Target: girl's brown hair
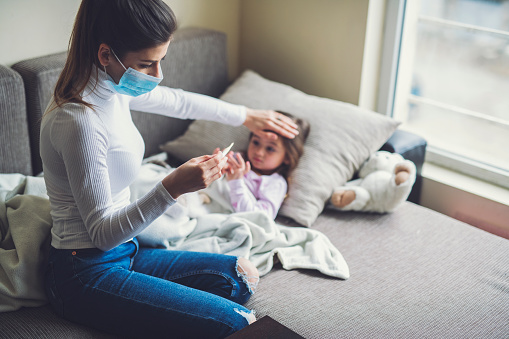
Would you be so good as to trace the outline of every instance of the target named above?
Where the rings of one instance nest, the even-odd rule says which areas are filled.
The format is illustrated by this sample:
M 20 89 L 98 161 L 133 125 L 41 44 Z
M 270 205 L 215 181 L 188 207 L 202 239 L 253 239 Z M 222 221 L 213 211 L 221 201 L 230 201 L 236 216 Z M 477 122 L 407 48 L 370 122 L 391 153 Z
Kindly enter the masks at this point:
M 91 104 L 82 99 L 81 94 L 85 88 L 91 76 L 94 64 L 99 66 L 98 54 L 99 46 L 104 43 L 111 47 L 120 59 L 128 52 L 154 47 L 169 41 L 177 27 L 175 15 L 169 7 L 161 0 L 83 0 L 77 13 L 69 44 L 67 60 L 54 89 L 54 103 L 57 107 L 67 103 L 79 103 L 93 109 Z
M 294 117 L 293 115 L 282 111 L 276 111 L 279 113 L 291 118 L 298 127 L 299 134 L 292 139 L 281 137 L 283 141 L 283 145 L 285 149 L 286 153 L 287 164 L 283 163 L 278 170 L 278 173 L 282 175 L 286 179 L 289 184 L 290 182 L 292 173 L 298 165 L 299 160 L 302 155 L 304 151 L 304 145 L 310 131 L 310 124 L 306 120 L 299 118 Z

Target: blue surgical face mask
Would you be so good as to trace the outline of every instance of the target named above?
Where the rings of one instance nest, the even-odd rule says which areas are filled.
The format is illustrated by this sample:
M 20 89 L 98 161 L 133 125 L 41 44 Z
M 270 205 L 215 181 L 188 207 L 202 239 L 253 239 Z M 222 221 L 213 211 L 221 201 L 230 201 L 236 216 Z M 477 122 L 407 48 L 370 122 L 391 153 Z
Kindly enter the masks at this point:
M 107 84 L 111 90 L 117 93 L 131 96 L 136 97 L 140 95 L 145 94 L 151 91 L 162 81 L 163 77 L 159 78 L 148 75 L 133 69 L 130 67 L 127 69 L 118 58 L 112 49 L 112 53 L 119 62 L 124 68 L 126 70 L 117 84 L 114 81 L 110 76 L 106 81 Z M 163 72 L 160 70 L 161 76 Z

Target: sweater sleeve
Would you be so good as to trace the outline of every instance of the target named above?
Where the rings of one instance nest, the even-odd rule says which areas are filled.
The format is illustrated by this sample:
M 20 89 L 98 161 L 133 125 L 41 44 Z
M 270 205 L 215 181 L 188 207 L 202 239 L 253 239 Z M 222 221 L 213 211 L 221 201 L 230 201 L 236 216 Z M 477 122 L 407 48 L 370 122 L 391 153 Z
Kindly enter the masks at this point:
M 59 133 L 52 133 L 52 144 L 64 162 L 69 184 L 74 200 L 87 231 L 94 245 L 101 250 L 107 251 L 130 239 L 139 233 L 176 201 L 171 196 L 160 183 L 139 200 L 119 209 L 114 208 L 111 194 L 107 160 L 108 140 L 107 128 L 95 113 L 82 113 L 71 119 L 57 119 L 51 128 L 57 128 Z
M 245 183 L 244 179 L 240 179 L 228 181 L 228 184 L 230 188 L 230 199 L 233 208 L 235 212 L 254 211 L 265 211 L 270 216 L 275 219 L 286 195 L 287 189 L 287 184 L 285 179 L 280 176 L 275 177 L 271 176 L 264 176 L 258 192 L 258 197 L 254 196 Z
M 158 86 L 149 93 L 136 97 L 130 97 L 130 108 L 136 110 L 150 113 L 154 113 L 182 119 L 199 119 L 213 121 L 234 126 L 239 126 L 244 123 L 246 116 L 246 110 L 245 106 L 231 104 L 221 100 L 208 96 L 189 92 L 179 89 L 175 89 L 164 86 Z

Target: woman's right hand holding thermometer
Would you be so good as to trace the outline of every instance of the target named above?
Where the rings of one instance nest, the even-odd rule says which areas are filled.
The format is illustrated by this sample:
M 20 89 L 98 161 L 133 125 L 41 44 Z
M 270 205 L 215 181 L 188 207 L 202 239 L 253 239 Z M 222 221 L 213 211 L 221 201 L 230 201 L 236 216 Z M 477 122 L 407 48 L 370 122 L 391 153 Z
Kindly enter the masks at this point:
M 191 159 L 174 170 L 162 180 L 162 184 L 174 199 L 176 199 L 183 194 L 200 190 L 209 186 L 214 181 L 218 179 L 222 176 L 224 170 L 227 165 L 228 157 L 225 156 L 229 151 L 233 145 L 233 143 L 221 152 L 218 147 L 214 152 L 213 155 L 205 155 Z

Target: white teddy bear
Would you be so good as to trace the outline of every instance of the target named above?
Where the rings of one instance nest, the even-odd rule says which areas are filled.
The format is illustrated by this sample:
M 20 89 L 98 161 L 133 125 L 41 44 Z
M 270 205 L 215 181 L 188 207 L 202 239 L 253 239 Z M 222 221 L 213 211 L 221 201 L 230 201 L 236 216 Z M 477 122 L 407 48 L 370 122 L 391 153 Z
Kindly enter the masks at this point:
M 343 186 L 335 188 L 330 201 L 333 208 L 345 211 L 352 210 L 356 211 L 377 212 L 381 213 L 390 212 L 406 200 L 411 190 L 416 178 L 416 168 L 413 162 L 404 159 L 400 154 L 383 151 L 378 151 L 371 155 L 362 165 L 358 173 L 359 179 L 352 180 L 348 182 Z

